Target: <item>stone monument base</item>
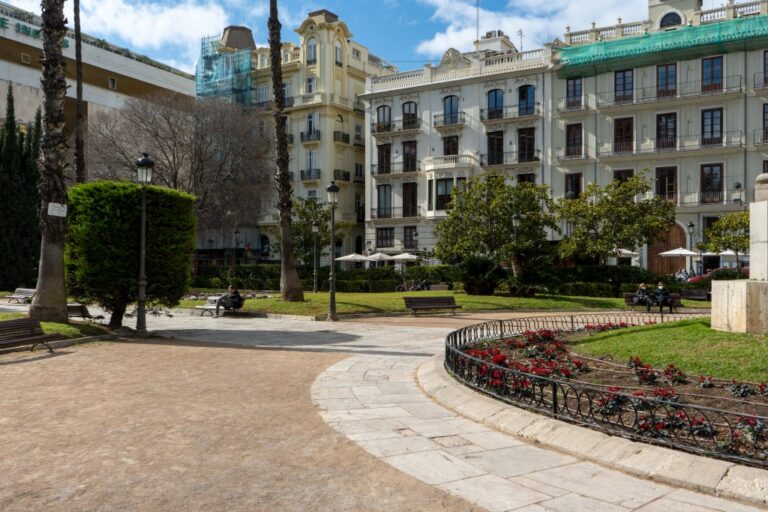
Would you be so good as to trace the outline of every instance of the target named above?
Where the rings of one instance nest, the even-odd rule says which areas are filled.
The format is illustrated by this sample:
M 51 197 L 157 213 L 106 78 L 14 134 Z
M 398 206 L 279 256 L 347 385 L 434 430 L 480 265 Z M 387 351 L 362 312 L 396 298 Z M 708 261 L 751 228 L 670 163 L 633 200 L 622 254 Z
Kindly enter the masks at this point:
M 768 334 L 768 281 L 736 280 L 732 281 L 712 281 L 712 303 L 711 326 L 714 330 L 733 332 L 761 334 Z

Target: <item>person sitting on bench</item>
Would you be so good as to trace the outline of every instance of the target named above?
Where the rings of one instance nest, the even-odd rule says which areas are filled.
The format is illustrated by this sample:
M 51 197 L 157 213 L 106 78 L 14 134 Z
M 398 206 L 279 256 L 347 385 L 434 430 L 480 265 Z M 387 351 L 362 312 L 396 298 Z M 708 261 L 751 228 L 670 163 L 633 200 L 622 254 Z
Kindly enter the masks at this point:
M 641 283 L 635 295 L 634 299 L 634 303 L 640 305 L 645 305 L 649 313 L 654 302 L 648 291 L 645 283 Z
M 231 284 L 228 289 L 228 293 L 219 298 L 216 304 L 215 316 L 219 317 L 219 309 L 223 306 L 225 310 L 238 309 L 242 307 L 244 301 L 236 287 L 237 286 Z
M 671 299 L 670 294 L 666 289 L 663 282 L 659 282 L 657 289 L 655 292 L 654 297 L 655 302 L 659 305 L 660 313 L 665 305 L 669 307 L 670 313 L 672 313 L 672 303 Z

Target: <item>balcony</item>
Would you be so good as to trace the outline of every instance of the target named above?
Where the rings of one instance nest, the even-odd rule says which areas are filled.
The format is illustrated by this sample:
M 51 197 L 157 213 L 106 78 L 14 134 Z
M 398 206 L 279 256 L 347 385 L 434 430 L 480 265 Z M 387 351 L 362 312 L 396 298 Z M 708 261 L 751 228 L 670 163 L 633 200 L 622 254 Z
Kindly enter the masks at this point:
M 557 111 L 562 114 L 583 112 L 588 110 L 589 108 L 585 97 L 580 96 L 578 97 L 573 97 L 559 98 L 558 101 Z
M 364 148 L 365 146 L 364 139 L 363 141 L 363 136 L 360 134 L 355 134 L 353 140 L 353 145 L 356 147 Z
M 317 63 L 317 58 L 307 58 L 306 63 L 308 65 L 316 65 Z
M 533 105 L 515 106 L 510 106 L 491 109 L 481 109 L 481 121 L 488 123 L 492 123 L 502 121 L 513 121 L 519 119 L 541 116 L 541 106 L 539 102 Z
M 758 129 L 754 131 L 754 144 L 759 145 L 768 144 L 768 129 Z
M 563 160 L 584 160 L 589 159 L 589 155 L 586 147 L 582 145 L 566 145 L 558 148 L 558 159 Z
M 434 127 L 439 129 L 442 128 L 457 127 L 455 126 L 462 127 L 465 123 L 465 112 L 460 112 L 449 114 L 440 114 L 434 116 Z
M 307 170 L 300 170 L 300 176 L 302 181 L 315 181 L 321 178 L 321 169 L 309 169 Z
M 684 82 L 662 87 L 654 86 L 619 92 L 611 91 L 597 94 L 597 105 L 601 108 L 627 106 L 690 98 L 696 98 L 731 93 L 739 93 L 743 91 L 743 83 L 741 75 L 736 75 L 717 80 L 705 81 Z
M 695 135 L 680 137 L 673 137 L 657 139 L 647 139 L 634 141 L 602 142 L 598 144 L 597 156 L 602 158 L 611 157 L 618 157 L 680 151 L 694 151 L 729 148 L 742 148 L 745 143 L 742 131 L 733 131 L 705 137 L 700 135 Z M 766 135 L 763 130 L 757 130 L 756 137 Z
M 353 104 L 353 111 L 361 113 L 365 113 L 365 106 L 363 101 L 359 100 L 355 100 Z
M 349 171 L 348 171 L 336 169 L 334 171 L 334 178 L 336 181 L 340 181 L 349 182 L 351 179 L 351 175 Z
M 418 205 L 412 205 L 408 207 L 380 207 L 371 209 L 371 220 L 386 219 L 397 219 L 416 218 L 422 216 L 421 209 Z
M 321 132 L 318 130 L 311 131 L 302 131 L 300 135 L 301 135 L 301 142 L 306 143 L 319 142 L 321 139 Z
M 391 122 L 381 123 L 372 123 L 371 128 L 372 135 L 390 135 L 394 133 L 404 132 L 419 131 L 421 128 L 419 119 L 407 119 L 403 120 L 399 120 Z
M 503 166 L 507 166 L 530 163 L 536 162 L 540 162 L 540 150 L 536 150 L 531 152 L 521 152 L 487 153 L 481 155 L 480 165 L 484 167 Z
M 473 154 L 463 154 L 461 155 L 453 155 L 430 157 L 423 159 L 422 161 L 424 171 L 459 169 L 471 169 L 480 167 L 480 160 Z
M 376 164 L 371 166 L 372 174 L 377 176 L 419 172 L 421 169 L 421 162 L 416 161 L 412 162 L 400 162 L 385 164 Z
M 283 108 L 289 108 L 293 107 L 295 102 L 295 98 L 293 97 L 285 97 L 283 101 Z
M 349 144 L 350 142 L 350 135 L 347 133 L 339 131 L 334 131 L 334 133 L 333 137 L 335 142 L 339 142 L 345 144 Z

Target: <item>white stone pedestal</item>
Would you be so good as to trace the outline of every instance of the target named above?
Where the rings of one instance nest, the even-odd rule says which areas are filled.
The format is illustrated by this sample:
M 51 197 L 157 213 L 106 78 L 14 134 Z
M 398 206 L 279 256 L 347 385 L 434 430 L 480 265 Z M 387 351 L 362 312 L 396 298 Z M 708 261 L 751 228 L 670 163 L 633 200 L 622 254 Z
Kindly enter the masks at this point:
M 768 281 L 738 280 L 732 281 L 712 281 L 712 304 L 711 327 L 716 330 L 732 332 L 764 334 L 768 333 Z

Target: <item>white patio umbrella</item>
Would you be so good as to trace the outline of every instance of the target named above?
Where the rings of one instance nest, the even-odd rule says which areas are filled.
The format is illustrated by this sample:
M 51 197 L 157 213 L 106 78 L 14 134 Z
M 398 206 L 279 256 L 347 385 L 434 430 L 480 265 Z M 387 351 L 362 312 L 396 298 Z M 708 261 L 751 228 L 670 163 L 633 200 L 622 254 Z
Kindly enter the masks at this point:
M 407 253 L 403 253 L 393 256 L 391 259 L 394 261 L 417 261 L 420 259 L 418 256 L 405 252 Z
M 659 256 L 668 257 L 687 257 L 698 256 L 699 254 L 698 252 L 694 252 L 684 248 L 677 248 L 672 250 L 659 253 Z
M 366 258 L 366 261 L 389 261 L 393 259 L 393 257 L 388 255 L 384 253 L 378 252 Z
M 352 253 L 341 257 L 335 258 L 336 261 L 342 261 L 359 262 L 368 261 L 366 257 L 360 254 L 356 253 Z
M 615 250 L 615 254 L 619 257 L 632 257 L 639 256 L 639 253 L 629 250 L 620 248 Z
M 717 255 L 722 256 L 737 256 L 742 257 L 748 255 L 740 252 L 738 253 L 732 250 L 728 249 L 717 254 Z

